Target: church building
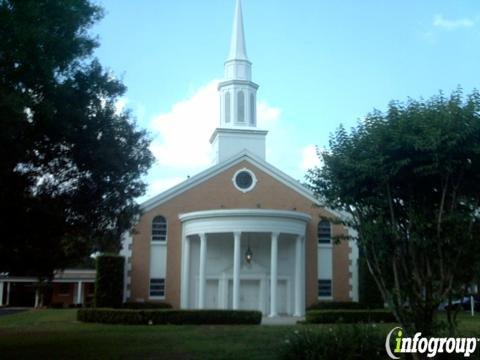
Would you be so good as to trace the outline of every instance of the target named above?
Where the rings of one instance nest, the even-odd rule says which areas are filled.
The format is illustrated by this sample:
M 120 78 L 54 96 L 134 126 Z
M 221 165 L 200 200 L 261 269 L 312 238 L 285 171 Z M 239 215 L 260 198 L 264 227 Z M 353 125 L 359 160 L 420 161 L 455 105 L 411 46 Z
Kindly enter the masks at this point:
M 358 301 L 357 248 L 355 242 L 346 240 L 335 243 L 331 239 L 338 235 L 347 235 L 348 229 L 334 222 L 336 214 L 322 207 L 312 193 L 299 182 L 268 163 L 265 155 L 267 131 L 257 128 L 257 84 L 252 81 L 252 64 L 247 56 L 242 15 L 241 2 L 237 0 L 229 55 L 225 63 L 224 79 L 218 86 L 220 105 L 220 123 L 211 136 L 210 141 L 215 157 L 213 166 L 141 204 L 142 214 L 134 231 L 124 239 L 122 254 L 126 257 L 125 300 L 140 302 L 164 301 L 176 308 L 189 309 L 258 309 L 266 316 L 302 316 L 308 306 L 319 301 Z

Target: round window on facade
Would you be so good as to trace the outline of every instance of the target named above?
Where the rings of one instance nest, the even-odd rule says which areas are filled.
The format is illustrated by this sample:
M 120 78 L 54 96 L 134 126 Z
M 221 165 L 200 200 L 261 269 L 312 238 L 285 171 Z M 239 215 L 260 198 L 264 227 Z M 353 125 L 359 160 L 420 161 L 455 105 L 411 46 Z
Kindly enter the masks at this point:
M 243 192 L 247 192 L 252 190 L 255 186 L 257 180 L 253 172 L 248 169 L 244 168 L 239 170 L 235 173 L 235 174 L 232 180 L 234 184 L 237 189 Z

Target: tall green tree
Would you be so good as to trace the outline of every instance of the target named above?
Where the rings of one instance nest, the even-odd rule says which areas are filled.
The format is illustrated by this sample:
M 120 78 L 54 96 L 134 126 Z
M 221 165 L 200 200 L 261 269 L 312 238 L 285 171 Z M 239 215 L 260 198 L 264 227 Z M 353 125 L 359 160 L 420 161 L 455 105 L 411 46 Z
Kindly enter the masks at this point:
M 0 272 L 31 274 L 49 278 L 54 270 L 72 265 L 95 250 L 118 250 L 121 233 L 128 229 L 138 209 L 134 199 L 144 193 L 146 187 L 141 178 L 152 164 L 153 158 L 148 148 L 150 141 L 145 131 L 138 129 L 130 113 L 116 111 L 115 103 L 125 91 L 125 86 L 102 67 L 92 54 L 99 42 L 90 34 L 90 27 L 102 17 L 102 9 L 87 0 L 0 0 L 0 215 Z
M 401 324 L 409 331 L 421 331 L 429 335 L 435 331 L 435 320 L 439 303 L 459 294 L 475 277 L 480 257 L 479 199 L 480 195 L 480 94 L 476 91 L 465 97 L 460 89 L 446 97 L 442 94 L 427 100 L 409 100 L 405 103 L 392 102 L 385 113 L 374 111 L 348 133 L 342 126 L 331 138 L 329 150 L 319 154 L 323 161 L 323 167 L 310 170 L 307 176 L 310 185 L 329 206 L 348 214 L 346 222 L 358 231 L 358 241 L 370 271 L 386 303 L 391 307 Z

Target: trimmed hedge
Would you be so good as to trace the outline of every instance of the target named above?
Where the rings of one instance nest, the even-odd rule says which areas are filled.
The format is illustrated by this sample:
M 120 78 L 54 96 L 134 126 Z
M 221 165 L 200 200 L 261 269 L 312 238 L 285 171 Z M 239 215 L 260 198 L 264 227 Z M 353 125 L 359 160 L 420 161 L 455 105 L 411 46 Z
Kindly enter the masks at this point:
M 310 306 L 309 306 L 307 310 L 361 310 L 370 309 L 367 305 L 357 302 L 352 302 L 330 301 L 320 301 Z
M 280 351 L 278 358 L 282 360 L 315 360 L 319 359 L 324 360 L 358 360 L 362 359 L 375 360 L 383 360 L 386 358 L 385 347 L 385 336 L 383 332 L 369 325 L 350 325 L 338 325 L 329 328 L 325 327 L 312 327 L 296 330 L 286 339 L 283 345 L 280 345 Z
M 373 322 L 377 323 L 380 322 L 396 322 L 394 315 L 389 310 L 381 309 L 375 310 L 311 310 L 306 312 L 306 323 L 324 324 L 325 323 L 355 323 L 364 322 L 368 323 Z
M 262 313 L 258 311 L 216 310 L 138 310 L 116 309 L 80 309 L 77 313 L 77 320 L 84 322 L 114 324 L 136 325 L 145 324 L 153 325 L 172 324 L 178 325 L 191 324 L 206 324 L 210 325 L 225 324 L 261 324 Z
M 123 309 L 171 309 L 172 307 L 169 303 L 163 302 L 124 302 L 122 306 Z
M 104 254 L 106 255 L 101 255 L 96 258 L 96 276 L 94 300 L 95 307 L 109 307 L 120 308 L 123 302 L 124 272 L 124 262 L 125 260 L 123 256 Z

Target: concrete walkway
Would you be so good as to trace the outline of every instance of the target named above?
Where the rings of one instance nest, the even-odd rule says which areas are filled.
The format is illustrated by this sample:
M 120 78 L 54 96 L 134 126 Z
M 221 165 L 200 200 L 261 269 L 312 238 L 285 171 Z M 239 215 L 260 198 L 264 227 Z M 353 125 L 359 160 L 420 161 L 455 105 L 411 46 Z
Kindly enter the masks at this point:
M 2 316 L 14 314 L 16 313 L 25 311 L 30 309 L 31 308 L 19 307 L 0 307 L 0 316 Z
M 295 325 L 297 322 L 306 319 L 303 317 L 299 317 L 283 316 L 280 316 L 276 317 L 272 317 L 274 318 L 268 317 L 264 317 L 263 316 L 261 325 L 270 325 L 274 326 L 279 325 Z

